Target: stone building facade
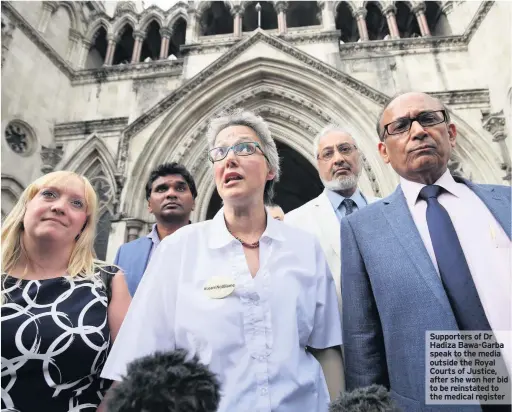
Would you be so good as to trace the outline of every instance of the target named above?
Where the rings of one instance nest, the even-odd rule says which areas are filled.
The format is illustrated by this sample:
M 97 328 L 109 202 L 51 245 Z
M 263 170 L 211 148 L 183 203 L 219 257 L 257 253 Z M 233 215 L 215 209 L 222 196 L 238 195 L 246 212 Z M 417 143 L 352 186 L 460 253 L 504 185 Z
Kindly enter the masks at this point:
M 311 145 L 314 135 L 327 123 L 337 123 L 351 131 L 365 156 L 360 188 L 366 193 L 384 197 L 392 192 L 399 181 L 392 169 L 381 161 L 376 148 L 378 138 L 374 129 L 379 111 L 387 98 L 400 91 L 419 90 L 434 94 L 447 104 L 460 133 L 451 169 L 480 183 L 511 184 L 510 146 L 512 93 L 511 72 L 511 4 L 507 2 L 480 1 L 298 1 L 226 1 L 176 2 L 167 10 L 134 2 L 52 1 L 38 2 L 6 1 L 2 3 L 2 187 L 2 216 L 8 213 L 25 187 L 38 176 L 53 170 L 70 169 L 89 176 L 102 200 L 97 247 L 98 256 L 111 260 L 120 244 L 146 234 L 151 223 L 144 196 L 144 186 L 150 170 L 164 161 L 179 161 L 187 166 L 196 179 L 199 194 L 192 220 L 199 221 L 211 217 L 220 206 L 207 157 L 204 134 L 209 117 L 229 108 L 244 107 L 262 115 L 268 121 L 282 157 L 283 177 L 277 188 L 276 200 L 286 211 L 301 205 L 323 190 L 316 173 Z

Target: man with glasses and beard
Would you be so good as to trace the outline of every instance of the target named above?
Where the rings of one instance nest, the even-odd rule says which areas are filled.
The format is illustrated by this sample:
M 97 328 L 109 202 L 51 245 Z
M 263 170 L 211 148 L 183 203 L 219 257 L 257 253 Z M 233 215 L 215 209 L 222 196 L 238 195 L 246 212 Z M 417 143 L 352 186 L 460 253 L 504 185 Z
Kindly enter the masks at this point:
M 135 240 L 121 246 L 117 253 L 114 263 L 123 269 L 130 293 L 133 297 L 136 290 L 154 251 L 162 240 L 190 222 L 190 214 L 194 210 L 197 191 L 193 177 L 185 167 L 174 162 L 162 164 L 152 171 L 146 185 L 146 198 L 148 202 L 148 209 L 155 217 L 156 222 L 148 235 Z
M 341 276 L 340 223 L 343 218 L 363 208 L 368 204 L 378 200 L 378 198 L 363 195 L 357 186 L 359 177 L 361 173 L 361 156 L 353 137 L 343 129 L 335 125 L 328 125 L 315 137 L 313 148 L 321 181 L 326 188 L 319 196 L 285 215 L 285 223 L 292 225 L 315 235 L 320 243 L 336 286 L 339 308 L 341 315 Z
M 337 292 L 341 308 L 340 268 L 340 223 L 341 219 L 363 208 L 368 204 L 378 200 L 378 198 L 363 195 L 357 186 L 359 177 L 361 173 L 361 156 L 353 137 L 339 126 L 329 125 L 322 130 L 315 138 L 313 147 L 320 178 L 325 187 L 324 191 L 316 198 L 285 215 L 285 222 L 314 234 L 320 242 L 336 285 Z
M 511 226 L 511 203 L 510 186 L 476 184 L 453 176 L 447 166 L 457 140 L 457 130 L 446 107 L 438 99 L 423 93 L 404 93 L 390 100 L 379 117 L 377 128 L 379 138 L 378 149 L 384 162 L 391 165 L 400 178 L 400 183 L 392 195 L 341 221 L 342 260 L 343 336 L 347 390 L 377 384 L 387 386 L 400 409 L 409 412 L 511 411 L 510 406 L 488 405 L 428 405 L 426 374 L 426 335 L 434 331 L 457 335 L 461 331 L 494 331 L 496 340 L 505 345 L 496 364 L 502 359 L 511 366 L 510 335 L 512 320 L 510 248 Z

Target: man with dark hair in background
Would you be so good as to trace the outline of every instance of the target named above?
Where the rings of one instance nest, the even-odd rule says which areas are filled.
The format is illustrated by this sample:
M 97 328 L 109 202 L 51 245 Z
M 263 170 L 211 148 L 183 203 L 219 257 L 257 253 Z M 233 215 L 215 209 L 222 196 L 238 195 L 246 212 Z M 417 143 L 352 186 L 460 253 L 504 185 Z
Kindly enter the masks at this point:
M 190 215 L 195 206 L 195 199 L 197 195 L 197 190 L 193 177 L 185 167 L 174 162 L 162 164 L 152 171 L 146 185 L 146 196 L 149 212 L 155 216 L 156 222 L 148 235 L 122 245 L 118 251 L 114 263 L 123 269 L 131 296 L 133 296 L 144 273 L 152 254 L 162 239 L 184 226 L 190 223 Z

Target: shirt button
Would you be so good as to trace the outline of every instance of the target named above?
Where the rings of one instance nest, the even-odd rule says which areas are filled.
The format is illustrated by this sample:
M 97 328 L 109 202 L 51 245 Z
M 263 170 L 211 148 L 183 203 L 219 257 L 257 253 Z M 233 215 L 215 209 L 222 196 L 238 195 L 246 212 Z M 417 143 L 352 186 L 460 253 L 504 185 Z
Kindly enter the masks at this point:
M 268 393 L 268 389 L 266 388 L 262 388 L 260 392 L 262 396 L 263 395 L 266 395 Z

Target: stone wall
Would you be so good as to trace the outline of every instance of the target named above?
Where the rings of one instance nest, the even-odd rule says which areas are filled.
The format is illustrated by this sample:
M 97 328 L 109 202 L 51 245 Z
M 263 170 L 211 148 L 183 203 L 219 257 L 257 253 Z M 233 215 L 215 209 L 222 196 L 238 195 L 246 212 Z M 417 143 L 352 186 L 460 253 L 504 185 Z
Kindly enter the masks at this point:
M 53 143 L 53 127 L 55 123 L 61 121 L 67 112 L 69 104 L 70 86 L 70 81 L 64 73 L 56 67 L 20 29 L 16 28 L 13 32 L 12 41 L 2 69 L 2 120 L 2 173 L 12 174 L 24 187 L 41 174 L 41 169 L 40 149 L 41 145 L 48 146 Z M 23 157 L 13 152 L 8 146 L 5 139 L 5 129 L 8 123 L 16 118 L 28 124 L 34 132 L 37 141 L 35 149 L 29 157 Z

